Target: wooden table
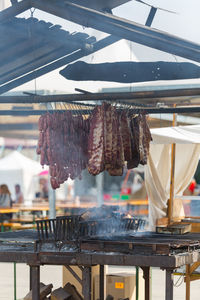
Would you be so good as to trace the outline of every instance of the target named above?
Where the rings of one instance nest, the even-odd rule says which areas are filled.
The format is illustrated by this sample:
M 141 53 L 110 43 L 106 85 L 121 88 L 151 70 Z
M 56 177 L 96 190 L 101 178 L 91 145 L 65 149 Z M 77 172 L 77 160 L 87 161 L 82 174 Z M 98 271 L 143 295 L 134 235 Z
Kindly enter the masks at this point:
M 0 208 L 0 214 L 17 213 L 19 212 L 19 208 L 11 208 L 7 207 L 9 208 Z

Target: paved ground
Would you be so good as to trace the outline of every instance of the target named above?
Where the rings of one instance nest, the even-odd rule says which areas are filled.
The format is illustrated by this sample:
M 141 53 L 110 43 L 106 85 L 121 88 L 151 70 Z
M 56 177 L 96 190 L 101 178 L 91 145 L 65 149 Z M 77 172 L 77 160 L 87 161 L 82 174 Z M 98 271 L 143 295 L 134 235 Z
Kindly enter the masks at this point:
M 13 264 L 7 263 L 0 263 L 0 300 L 14 300 L 13 279 Z M 41 269 L 41 281 L 46 284 L 53 283 L 55 289 L 62 285 L 62 267 L 58 266 L 42 266 Z M 165 300 L 164 288 L 165 278 L 165 272 L 158 269 L 152 269 L 152 300 Z M 29 269 L 27 265 L 23 264 L 17 264 L 17 298 L 21 299 L 28 293 L 29 285 Z M 200 300 L 200 281 L 195 281 L 191 283 L 191 300 Z M 183 283 L 178 287 L 174 287 L 174 300 L 185 300 L 185 284 Z M 174 276 L 174 284 L 179 278 L 179 276 Z M 116 267 L 114 271 L 117 271 Z M 120 272 L 123 270 L 120 268 Z M 129 268 L 130 272 L 132 270 Z

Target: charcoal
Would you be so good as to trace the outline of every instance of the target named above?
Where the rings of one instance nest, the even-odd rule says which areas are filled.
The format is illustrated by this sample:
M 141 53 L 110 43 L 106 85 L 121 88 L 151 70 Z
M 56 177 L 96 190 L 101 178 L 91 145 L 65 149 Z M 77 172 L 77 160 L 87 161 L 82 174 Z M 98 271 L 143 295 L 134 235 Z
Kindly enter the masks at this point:
M 83 300 L 82 296 L 79 294 L 74 285 L 72 285 L 68 282 L 63 288 L 68 294 L 72 295 L 72 299 L 75 300 Z
M 61 287 L 55 290 L 51 293 L 51 300 L 72 300 L 72 295 L 70 294 L 62 288 Z
M 53 287 L 53 285 L 51 284 L 45 285 L 44 283 L 40 283 L 40 300 L 42 300 L 46 299 L 46 297 L 50 294 Z M 24 298 L 24 300 L 32 300 L 32 289 Z
M 113 296 L 109 295 L 106 297 L 106 300 L 114 300 Z

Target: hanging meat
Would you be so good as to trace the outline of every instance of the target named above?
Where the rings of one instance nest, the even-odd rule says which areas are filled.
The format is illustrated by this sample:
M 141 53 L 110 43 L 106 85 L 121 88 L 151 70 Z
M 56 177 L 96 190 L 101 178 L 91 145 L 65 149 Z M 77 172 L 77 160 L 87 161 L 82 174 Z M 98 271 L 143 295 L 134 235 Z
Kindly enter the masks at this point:
M 49 165 L 50 179 L 51 185 L 53 189 L 59 188 L 61 184 L 65 182 L 69 178 L 74 179 L 78 177 L 81 178 L 81 171 L 87 167 L 88 157 L 88 143 L 87 145 L 89 130 L 89 124 L 88 120 L 84 120 L 81 115 L 73 116 L 70 111 L 60 113 L 58 112 L 51 113 L 53 114 L 47 113 L 40 117 L 38 125 L 40 131 L 37 149 L 37 154 L 41 154 L 40 161 L 42 166 Z
M 40 156 L 41 166 L 48 165 L 51 178 L 51 184 L 54 189 L 58 188 L 64 182 L 69 178 L 73 179 L 81 177 L 82 170 L 88 168 L 89 173 L 93 175 L 97 175 L 105 170 L 112 176 L 122 176 L 125 164 L 127 164 L 127 168 L 131 169 L 136 167 L 140 164 L 146 164 L 149 151 L 149 146 L 151 139 L 151 134 L 147 122 L 145 114 L 141 114 L 134 116 L 129 116 L 127 111 L 118 110 L 117 107 L 107 103 L 101 105 L 97 105 L 93 110 L 89 118 L 85 119 L 80 115 L 72 115 L 71 111 L 48 113 L 40 117 L 38 125 L 39 129 L 39 137 L 38 141 L 37 152 Z
M 104 118 L 103 107 L 105 106 L 97 106 L 94 110 L 91 117 L 90 122 L 90 128 L 88 146 L 88 153 L 89 157 L 88 162 L 88 169 L 89 173 L 93 175 L 97 175 L 105 169 L 104 158 Z

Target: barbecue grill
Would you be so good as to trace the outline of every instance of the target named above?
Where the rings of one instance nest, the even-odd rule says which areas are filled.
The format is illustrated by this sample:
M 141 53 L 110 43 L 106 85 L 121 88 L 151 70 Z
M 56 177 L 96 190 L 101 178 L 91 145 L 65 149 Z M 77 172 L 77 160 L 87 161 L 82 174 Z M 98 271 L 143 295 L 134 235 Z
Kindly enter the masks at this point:
M 122 266 L 137 266 L 141 267 L 144 273 L 145 283 L 145 300 L 149 300 L 150 294 L 149 290 L 150 266 L 159 267 L 166 270 L 166 300 L 172 300 L 173 283 L 172 276 L 173 270 L 186 264 L 191 264 L 197 262 L 200 258 L 200 234 L 170 235 L 164 235 L 150 232 L 135 230 L 128 230 L 123 234 L 115 232 L 104 237 L 97 234 L 94 230 L 94 235 L 89 236 L 88 233 L 83 236 L 79 236 L 82 224 L 79 216 L 72 216 L 68 217 L 60 217 L 56 219 L 37 222 L 38 230 L 28 230 L 24 231 L 0 233 L 0 262 L 21 262 L 26 263 L 30 266 L 31 276 L 31 286 L 34 295 L 33 299 L 38 300 L 39 276 L 40 265 L 48 264 L 55 265 L 75 265 L 80 266 L 83 273 L 83 283 L 82 281 L 84 300 L 91 300 L 91 265 L 101 265 L 100 282 L 101 300 L 103 299 L 103 266 L 108 264 Z M 72 236 L 70 230 L 78 229 Z M 89 221 L 88 226 L 91 226 Z
M 91 220 L 86 221 L 81 219 L 81 216 L 73 215 L 75 216 L 67 216 L 57 217 L 56 219 L 42 220 L 36 221 L 37 226 L 38 238 L 39 241 L 78 241 L 91 238 L 99 238 L 103 236 L 106 236 L 114 239 L 117 234 L 126 235 L 137 232 L 139 229 L 143 229 L 145 225 L 145 220 L 138 218 L 124 218 L 120 216 L 115 215 L 111 217 L 103 219 Z

